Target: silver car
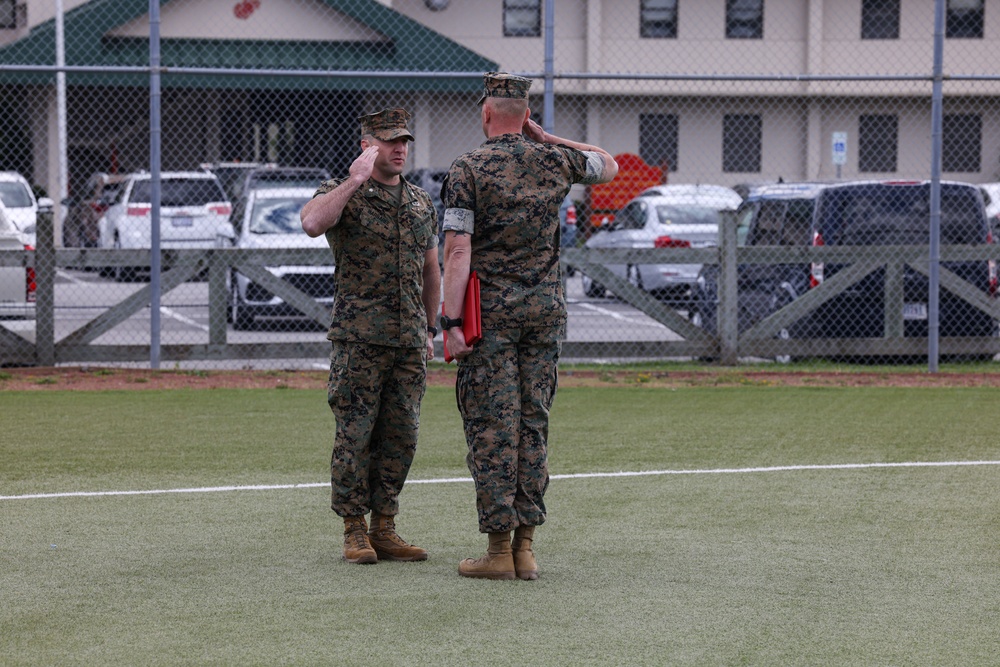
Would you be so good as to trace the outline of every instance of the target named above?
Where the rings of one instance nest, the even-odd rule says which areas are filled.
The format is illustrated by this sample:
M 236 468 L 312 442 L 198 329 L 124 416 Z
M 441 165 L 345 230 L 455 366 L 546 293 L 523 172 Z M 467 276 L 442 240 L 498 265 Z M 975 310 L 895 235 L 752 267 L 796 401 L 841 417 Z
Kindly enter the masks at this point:
M 600 249 L 604 248 L 705 247 L 717 245 L 721 212 L 735 211 L 742 202 L 742 197 L 732 189 L 714 185 L 665 185 L 648 189 L 631 201 L 615 215 L 613 222 L 592 235 L 585 244 L 585 248 Z M 700 264 L 611 264 L 606 267 L 619 277 L 627 279 L 632 284 L 657 296 L 671 299 L 688 298 L 701 268 Z M 593 298 L 605 296 L 605 287 L 584 274 L 583 285 L 586 295 Z
M 237 248 L 330 248 L 325 237 L 310 238 L 301 228 L 300 210 L 314 195 L 316 187 L 305 187 L 282 187 L 247 191 L 234 212 L 231 226 L 223 235 Z M 230 280 L 230 299 L 229 320 L 238 331 L 252 328 L 259 316 L 303 316 L 300 312 L 264 288 L 237 271 L 233 271 Z M 335 269 L 332 261 L 326 265 L 271 266 L 265 267 L 273 274 L 321 302 L 332 306 L 335 289 Z

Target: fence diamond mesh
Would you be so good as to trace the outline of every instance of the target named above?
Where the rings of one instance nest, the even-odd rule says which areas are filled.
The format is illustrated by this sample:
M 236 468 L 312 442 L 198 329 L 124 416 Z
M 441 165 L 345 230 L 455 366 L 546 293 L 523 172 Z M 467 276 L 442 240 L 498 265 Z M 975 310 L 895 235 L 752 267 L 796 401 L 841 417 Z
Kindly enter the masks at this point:
M 992 63 L 1000 40 L 1000 3 L 993 0 L 704 0 L 159 0 L 0 0 L 0 348 L 0 363 L 77 363 L 326 368 L 325 335 L 336 278 L 330 248 L 302 233 L 297 212 L 325 178 L 343 176 L 359 151 L 358 116 L 392 105 L 411 111 L 414 136 L 406 176 L 438 198 L 442 175 L 456 156 L 483 141 L 477 105 L 484 71 L 505 70 L 534 78 L 530 101 L 534 117 L 556 135 L 602 146 L 619 159 L 620 175 L 608 186 L 574 187 L 562 211 L 562 258 L 570 318 L 564 360 L 692 358 L 728 362 L 809 358 L 905 358 L 935 365 L 937 357 L 991 359 L 999 352 L 995 237 L 1000 200 L 1000 77 Z

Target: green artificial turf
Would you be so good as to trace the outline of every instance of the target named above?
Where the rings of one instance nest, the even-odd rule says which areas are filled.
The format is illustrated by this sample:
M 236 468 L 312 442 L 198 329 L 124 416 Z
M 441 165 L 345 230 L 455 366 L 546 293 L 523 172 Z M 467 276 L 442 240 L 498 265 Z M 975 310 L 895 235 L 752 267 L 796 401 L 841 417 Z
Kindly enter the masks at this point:
M 537 531 L 538 582 L 488 582 L 457 577 L 458 560 L 483 553 L 486 541 L 477 531 L 472 484 L 465 480 L 465 447 L 452 389 L 429 388 L 423 407 L 421 441 L 397 523 L 403 536 L 431 551 L 427 562 L 350 566 L 339 559 L 341 525 L 328 507 L 327 475 L 333 424 L 322 391 L 241 390 L 0 393 L 0 660 L 1 664 L 480 665 L 752 665 L 995 664 L 995 628 L 999 625 L 998 465 L 775 469 L 790 466 L 999 460 L 995 411 L 1000 391 L 993 389 L 786 388 L 765 387 L 667 389 L 641 387 L 561 389 L 552 414 L 548 522 Z M 190 490 L 248 485 L 266 488 L 128 495 L 10 496 L 117 491 Z M 586 477 L 621 471 L 659 474 Z

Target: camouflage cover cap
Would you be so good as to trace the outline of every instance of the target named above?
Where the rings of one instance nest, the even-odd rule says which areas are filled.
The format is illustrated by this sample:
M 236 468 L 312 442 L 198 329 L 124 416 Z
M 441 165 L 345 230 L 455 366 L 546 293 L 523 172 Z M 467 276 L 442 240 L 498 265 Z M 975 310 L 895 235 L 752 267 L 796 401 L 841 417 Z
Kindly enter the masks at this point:
M 529 89 L 532 83 L 531 79 L 500 72 L 488 72 L 483 75 L 484 81 L 484 90 L 478 104 L 482 105 L 487 97 L 519 99 L 527 99 Z
M 393 108 L 362 116 L 358 119 L 361 123 L 362 135 L 367 134 L 383 141 L 392 141 L 399 138 L 404 137 L 411 141 L 416 140 L 407 128 L 407 124 L 410 114 L 401 108 Z

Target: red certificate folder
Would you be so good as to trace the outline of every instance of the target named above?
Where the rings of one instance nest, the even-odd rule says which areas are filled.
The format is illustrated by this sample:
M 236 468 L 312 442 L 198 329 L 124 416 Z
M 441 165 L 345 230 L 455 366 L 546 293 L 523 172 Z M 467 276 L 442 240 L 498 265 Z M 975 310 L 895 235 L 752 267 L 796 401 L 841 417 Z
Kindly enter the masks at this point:
M 471 346 L 478 342 L 482 339 L 481 309 L 480 302 L 480 283 L 476 272 L 472 271 L 469 278 L 464 299 L 463 320 L 463 332 L 467 346 Z M 448 352 L 448 332 L 443 331 L 443 344 L 445 360 L 449 364 L 454 358 Z M 446 314 L 442 303 L 442 315 Z

